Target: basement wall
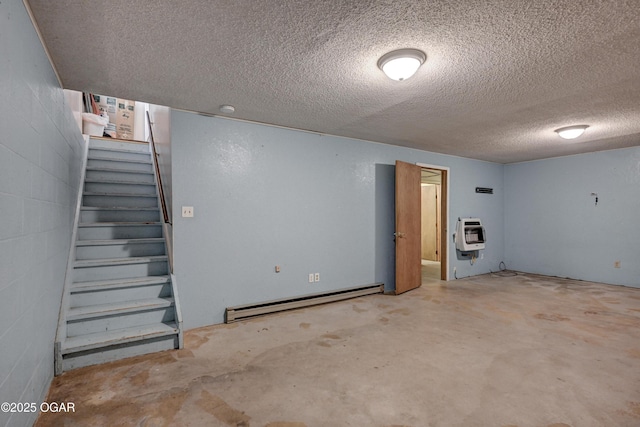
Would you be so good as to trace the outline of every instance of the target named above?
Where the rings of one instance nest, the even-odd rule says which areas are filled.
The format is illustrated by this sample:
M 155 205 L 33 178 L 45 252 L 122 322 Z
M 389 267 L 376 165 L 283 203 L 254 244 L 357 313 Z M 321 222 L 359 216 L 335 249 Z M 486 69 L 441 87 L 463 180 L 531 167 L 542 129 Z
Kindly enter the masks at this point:
M 508 165 L 505 166 L 505 261 L 510 269 L 555 276 L 613 284 L 640 287 L 640 266 L 638 251 L 640 240 L 640 146 Z M 598 206 L 591 193 L 598 193 Z M 615 268 L 615 261 L 620 261 L 620 268 Z
M 171 110 L 169 107 L 149 104 L 149 112 L 153 125 L 153 134 L 158 157 L 157 158 L 158 164 L 160 171 L 165 199 L 167 206 L 168 215 L 171 220 L 172 216 L 172 207 L 171 198 L 172 192 L 171 159 L 171 145 L 170 118 Z
M 449 221 L 449 268 L 451 280 L 456 266 L 458 277 L 481 274 L 497 269 L 503 255 L 503 165 L 353 139 L 322 135 L 176 111 L 171 116 L 175 271 L 178 281 L 185 327 L 192 328 L 223 322 L 225 307 L 379 282 L 384 282 L 387 290 L 394 289 L 395 262 L 393 234 L 395 230 L 394 191 L 395 159 L 450 167 L 451 182 Z M 457 260 L 451 236 L 458 216 L 480 216 L 487 231 L 487 250 L 473 267 L 468 260 Z M 194 218 L 181 218 L 181 206 L 194 206 Z M 494 195 L 477 195 L 475 186 L 494 187 Z M 308 274 L 320 273 L 320 282 L 308 283 Z M 275 265 L 281 266 L 281 273 L 275 273 Z
M 0 288 L 0 402 L 33 402 L 39 405 L 45 398 L 53 373 L 53 347 L 70 243 L 74 208 L 80 179 L 82 137 L 70 109 L 23 4 L 19 1 L 1 1 L 0 7 Z M 14 413 L 0 412 L 0 426 L 31 426 L 38 413 Z

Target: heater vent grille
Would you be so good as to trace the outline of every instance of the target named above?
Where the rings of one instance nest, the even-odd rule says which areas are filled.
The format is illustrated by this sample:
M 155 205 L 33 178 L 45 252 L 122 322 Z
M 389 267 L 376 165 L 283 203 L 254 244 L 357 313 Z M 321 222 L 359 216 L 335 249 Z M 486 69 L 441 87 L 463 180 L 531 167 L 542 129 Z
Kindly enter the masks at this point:
M 476 186 L 475 191 L 476 193 L 489 194 L 493 194 L 493 188 L 477 187 Z

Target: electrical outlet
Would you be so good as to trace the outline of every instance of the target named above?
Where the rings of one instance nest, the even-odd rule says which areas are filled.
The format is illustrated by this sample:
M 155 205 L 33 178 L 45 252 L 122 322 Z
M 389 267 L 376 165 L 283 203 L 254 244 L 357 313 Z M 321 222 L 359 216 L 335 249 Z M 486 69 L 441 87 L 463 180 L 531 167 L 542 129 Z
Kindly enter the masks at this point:
M 194 210 L 193 206 L 182 206 L 182 217 L 189 218 L 190 218 L 194 217 Z
M 309 283 L 313 283 L 314 281 L 314 275 L 313 273 L 309 273 Z
M 621 268 L 621 262 L 619 261 L 615 261 L 614 264 L 614 268 Z
M 276 265 L 275 268 L 275 272 L 278 273 L 282 270 L 281 269 L 279 265 Z
M 319 273 L 315 273 L 315 278 L 314 276 L 315 282 L 319 282 L 320 280 L 320 275 Z

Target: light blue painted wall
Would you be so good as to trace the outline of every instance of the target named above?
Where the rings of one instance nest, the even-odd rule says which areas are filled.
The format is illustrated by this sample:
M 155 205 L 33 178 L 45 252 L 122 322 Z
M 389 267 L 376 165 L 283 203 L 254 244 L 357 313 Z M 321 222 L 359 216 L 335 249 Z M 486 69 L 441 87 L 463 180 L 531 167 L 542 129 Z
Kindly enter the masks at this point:
M 337 289 L 381 281 L 391 290 L 394 285 L 394 165 L 395 159 L 449 167 L 451 175 L 450 237 L 458 216 L 477 216 L 483 219 L 489 240 L 484 259 L 471 266 L 469 262 L 456 260 L 454 246 L 450 244 L 450 272 L 455 266 L 460 277 L 497 270 L 503 254 L 503 165 L 495 164 L 358 140 L 316 134 L 173 111 L 171 124 L 172 140 L 173 210 L 178 213 L 183 205 L 194 206 L 194 219 L 174 216 L 174 241 L 175 270 L 179 283 L 185 326 L 191 328 L 222 322 L 225 307 Z M 476 195 L 475 186 L 494 187 L 495 195 Z M 308 273 L 320 272 L 320 283 L 308 284 Z M 274 265 L 281 265 L 281 273 L 274 273 Z
M 634 147 L 509 165 L 505 166 L 505 258 L 509 268 L 534 273 L 607 283 L 640 287 L 640 265 L 638 251 L 640 240 L 640 147 Z M 597 207 L 592 192 L 598 193 L 599 200 Z M 621 261 L 621 268 L 613 268 L 616 260 Z
M 82 137 L 64 97 L 22 2 L 13 0 L 0 2 L 0 141 L 0 402 L 43 402 L 53 375 L 53 346 L 71 236 L 72 217 L 79 181 Z M 25 426 L 33 424 L 37 413 L 15 414 L 0 412 L 0 426 Z

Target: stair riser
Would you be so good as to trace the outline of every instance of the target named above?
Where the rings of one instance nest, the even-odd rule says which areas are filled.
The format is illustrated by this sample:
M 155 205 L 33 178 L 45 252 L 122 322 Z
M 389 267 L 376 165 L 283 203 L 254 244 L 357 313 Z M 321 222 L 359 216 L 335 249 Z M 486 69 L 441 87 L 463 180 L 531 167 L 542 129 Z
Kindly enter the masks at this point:
M 99 259 L 137 257 L 162 255 L 166 254 L 164 242 L 155 242 L 153 243 L 128 243 L 113 245 L 81 246 L 77 246 L 76 251 L 76 259 L 80 260 Z
M 83 206 L 94 207 L 157 207 L 158 205 L 156 197 L 133 197 L 121 196 L 83 195 Z
M 123 315 L 93 318 L 75 321 L 68 321 L 67 326 L 67 332 L 68 336 L 76 336 L 107 331 L 136 326 L 140 326 L 173 321 L 175 316 L 175 312 L 173 306 L 169 306 L 161 309 L 150 310 L 123 314 Z
M 135 163 L 115 161 L 101 160 L 96 160 L 88 159 L 87 163 L 87 167 L 110 168 L 129 171 L 137 171 L 152 172 L 152 165 L 149 163 Z
M 144 286 L 140 286 L 88 292 L 80 292 L 72 293 L 70 300 L 71 307 L 79 307 L 89 305 L 103 304 L 130 301 L 138 299 L 143 299 L 163 297 L 171 297 L 171 283 L 164 283 Z
M 147 225 L 143 226 L 128 226 L 80 227 L 78 230 L 78 240 L 101 240 L 116 239 L 139 238 L 158 238 L 162 237 L 162 227 L 159 225 Z
M 63 359 L 63 370 L 66 371 L 77 368 L 119 360 L 125 358 L 178 348 L 178 338 L 174 335 L 164 337 L 140 342 L 135 342 L 121 345 L 98 349 L 86 352 L 65 355 Z
M 86 175 L 86 180 L 114 180 L 127 181 L 139 183 L 143 183 L 154 184 L 154 179 L 153 174 L 149 173 L 130 173 L 126 172 L 106 171 L 97 171 L 87 170 Z
M 149 148 L 148 144 L 120 142 L 118 141 L 101 140 L 91 139 L 89 146 L 90 149 L 122 149 L 144 153 L 149 153 Z
M 81 211 L 81 216 L 80 223 L 105 222 L 156 222 L 160 221 L 160 214 L 158 210 L 142 210 L 138 211 L 134 210 L 121 211 L 107 210 L 92 210 L 88 211 Z
M 133 152 L 113 151 L 106 149 L 98 149 L 90 148 L 88 156 L 89 159 L 100 158 L 106 158 L 116 160 L 130 160 L 146 162 L 150 162 L 150 154 L 147 152 Z
M 91 267 L 74 268 L 74 282 L 80 282 L 104 280 L 143 277 L 166 275 L 168 274 L 168 263 L 165 261 L 153 262 L 137 264 L 114 265 Z
M 156 193 L 155 185 L 129 184 L 94 182 L 86 182 L 84 190 L 86 192 L 115 193 L 134 194 L 144 194 L 155 195 Z

